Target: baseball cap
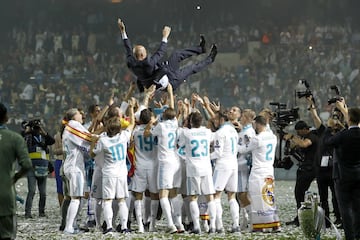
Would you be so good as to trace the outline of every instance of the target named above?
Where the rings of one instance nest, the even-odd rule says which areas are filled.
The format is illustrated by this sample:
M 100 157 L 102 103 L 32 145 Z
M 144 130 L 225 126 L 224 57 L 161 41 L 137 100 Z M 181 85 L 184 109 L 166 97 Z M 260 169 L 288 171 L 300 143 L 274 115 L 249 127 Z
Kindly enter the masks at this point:
M 310 125 L 309 127 L 306 122 L 301 120 L 299 121 L 295 124 L 295 130 L 310 129 Z

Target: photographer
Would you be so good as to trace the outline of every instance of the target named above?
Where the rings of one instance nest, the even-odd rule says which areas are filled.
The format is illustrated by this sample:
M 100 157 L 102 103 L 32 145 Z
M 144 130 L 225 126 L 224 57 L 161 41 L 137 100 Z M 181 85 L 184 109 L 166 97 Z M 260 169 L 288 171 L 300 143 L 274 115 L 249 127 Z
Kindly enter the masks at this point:
M 332 112 L 327 122 L 327 126 L 324 125 L 318 115 L 315 105 L 314 106 L 312 95 L 306 98 L 309 104 L 308 108 L 311 114 L 316 130 L 317 134 L 319 138 L 319 152 L 320 156 L 319 160 L 316 164 L 317 166 L 317 170 L 316 175 L 321 205 L 325 212 L 325 216 L 328 218 L 325 223 L 326 227 L 330 227 L 329 217 L 330 213 L 328 199 L 328 189 L 330 188 L 332 195 L 332 203 L 336 220 L 335 220 L 334 224 L 341 224 L 341 218 L 337 200 L 334 187 L 333 176 L 333 147 L 324 145 L 324 136 L 326 131 L 330 131 L 334 134 L 342 130 L 345 126 L 343 113 L 336 107 Z M 335 104 L 340 107 L 343 100 L 341 100 Z
M 25 210 L 25 218 L 32 218 L 31 210 L 32 206 L 33 199 L 35 194 L 35 187 L 37 183 L 40 196 L 39 203 L 39 216 L 44 218 L 45 214 L 46 192 L 46 184 L 47 178 L 49 171 L 52 167 L 49 162 L 49 150 L 48 146 L 54 144 L 55 142 L 54 138 L 49 135 L 44 129 L 41 123 L 41 121 L 36 119 L 28 122 L 23 122 L 22 126 L 24 130 L 23 130 L 22 134 L 27 144 L 30 159 L 32 160 L 32 164 L 33 168 L 27 173 L 28 187 L 28 194 L 26 199 Z
M 296 202 L 298 210 L 304 200 L 305 193 L 308 189 L 315 178 L 316 174 L 315 167 L 318 160 L 318 138 L 316 134 L 312 132 L 306 122 L 299 120 L 295 125 L 295 129 L 298 135 L 285 134 L 283 138 L 287 141 L 290 141 L 292 148 L 298 148 L 298 150 L 302 156 L 302 161 L 299 161 L 299 165 L 296 176 L 295 195 Z M 294 225 L 299 226 L 299 221 L 297 216 L 295 219 L 289 222 L 286 222 L 286 225 Z

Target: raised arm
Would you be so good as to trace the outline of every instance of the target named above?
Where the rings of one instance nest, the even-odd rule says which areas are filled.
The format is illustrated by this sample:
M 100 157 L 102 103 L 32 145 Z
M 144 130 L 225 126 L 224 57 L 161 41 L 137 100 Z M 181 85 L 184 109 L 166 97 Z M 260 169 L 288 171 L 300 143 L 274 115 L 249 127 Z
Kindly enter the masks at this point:
M 308 108 L 310 112 L 311 116 L 313 120 L 314 126 L 315 124 L 316 129 L 319 129 L 320 125 L 321 127 L 322 122 L 319 116 L 318 115 L 315 104 L 314 103 L 312 96 L 310 96 L 306 98 L 309 104 L 309 106 Z
M 130 100 L 128 101 L 129 107 L 128 112 L 130 120 L 130 123 L 128 127 L 127 128 L 130 132 L 134 129 L 135 125 L 135 121 L 134 108 L 135 105 L 134 100 Z
M 173 92 L 173 88 L 171 84 L 169 83 L 167 87 L 168 96 L 169 100 L 169 107 L 174 109 L 175 105 L 174 95 Z
M 152 84 L 154 85 L 152 85 L 148 88 L 146 88 L 144 92 L 145 92 L 143 101 L 142 105 L 143 104 L 147 109 L 149 104 L 150 99 L 152 99 L 156 90 L 156 85 Z
M 348 109 L 346 103 L 345 105 L 345 100 L 344 98 L 340 98 L 340 101 L 336 101 L 335 106 L 336 104 L 336 107 L 340 110 L 344 117 L 344 122 L 348 124 L 348 119 L 349 121 L 348 114 Z
M 203 97 L 204 104 L 205 105 L 203 105 L 206 110 L 210 116 L 210 118 L 214 118 L 215 116 L 215 114 L 211 106 L 211 104 L 208 97 L 206 96 Z

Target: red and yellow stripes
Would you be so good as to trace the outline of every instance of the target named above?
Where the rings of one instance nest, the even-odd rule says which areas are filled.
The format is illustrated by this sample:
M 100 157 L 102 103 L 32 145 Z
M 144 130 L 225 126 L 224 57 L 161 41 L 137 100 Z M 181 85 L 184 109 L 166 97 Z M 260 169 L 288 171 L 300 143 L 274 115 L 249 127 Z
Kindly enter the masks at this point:
M 90 133 L 80 131 L 68 125 L 66 125 L 65 129 L 69 132 L 78 137 L 86 141 L 91 142 L 91 140 L 92 138 Z
M 275 221 L 277 222 L 266 223 L 258 224 L 253 224 L 253 228 L 254 230 L 259 229 L 269 228 L 280 227 L 280 225 L 281 225 L 279 221 Z

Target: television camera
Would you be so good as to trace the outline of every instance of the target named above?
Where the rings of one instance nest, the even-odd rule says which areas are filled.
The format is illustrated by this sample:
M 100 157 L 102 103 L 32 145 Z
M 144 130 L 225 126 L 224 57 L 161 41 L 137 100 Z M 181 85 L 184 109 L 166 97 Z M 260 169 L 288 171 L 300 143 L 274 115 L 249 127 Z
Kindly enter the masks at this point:
M 274 163 L 274 167 L 277 168 L 283 168 L 287 170 L 289 170 L 293 165 L 294 164 L 290 157 L 291 154 L 292 156 L 293 151 L 290 147 L 290 143 L 288 140 L 285 145 L 285 149 L 284 153 L 286 157 L 282 158 L 282 144 L 283 138 L 286 133 L 284 132 L 284 128 L 286 127 L 298 119 L 299 119 L 299 112 L 298 114 L 299 109 L 300 108 L 296 107 L 290 109 L 286 109 L 286 104 L 281 103 L 277 102 L 271 102 L 270 105 L 275 106 L 277 107 L 275 111 L 275 115 L 273 121 L 274 125 L 276 126 L 277 132 L 279 135 L 279 152 L 278 156 L 275 160 Z

